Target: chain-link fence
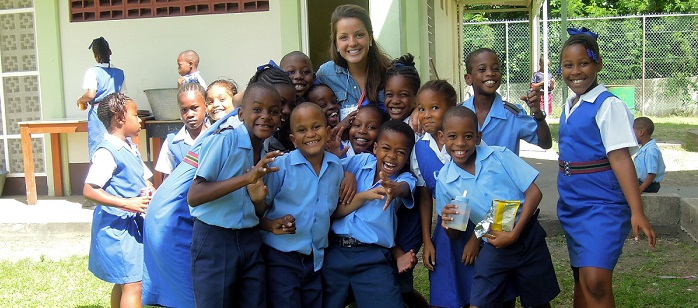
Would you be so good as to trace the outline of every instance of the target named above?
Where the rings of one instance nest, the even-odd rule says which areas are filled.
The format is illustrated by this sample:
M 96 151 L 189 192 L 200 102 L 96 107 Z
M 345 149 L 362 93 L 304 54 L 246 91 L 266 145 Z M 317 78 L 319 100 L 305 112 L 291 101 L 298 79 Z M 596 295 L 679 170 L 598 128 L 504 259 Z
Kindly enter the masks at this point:
M 679 115 L 698 114 L 698 14 L 682 14 L 678 15 L 651 15 L 602 18 L 568 19 L 568 27 L 586 27 L 597 33 L 604 66 L 599 75 L 599 82 L 609 85 L 622 85 L 623 94 L 634 97 L 633 102 L 625 102 L 634 107 L 638 114 L 653 115 Z M 464 23 L 464 54 L 481 47 L 488 47 L 499 53 L 503 63 L 503 78 L 500 93 L 513 102 L 528 91 L 531 78 L 530 35 L 528 21 L 489 22 Z M 561 24 L 559 20 L 548 20 L 548 41 L 550 64 L 549 71 L 558 81 L 553 92 L 554 104 L 553 113 L 559 117 L 562 101 L 562 88 L 564 84 L 557 72 L 559 67 L 561 46 L 564 42 L 560 30 Z M 541 39 L 543 29 L 541 24 Z

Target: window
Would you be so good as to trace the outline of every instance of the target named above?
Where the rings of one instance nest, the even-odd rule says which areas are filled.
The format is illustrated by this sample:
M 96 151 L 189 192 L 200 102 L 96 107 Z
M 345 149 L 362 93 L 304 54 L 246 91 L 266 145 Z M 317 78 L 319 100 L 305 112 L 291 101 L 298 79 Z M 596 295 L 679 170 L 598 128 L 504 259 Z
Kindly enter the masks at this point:
M 77 22 L 144 18 L 217 14 L 249 12 L 269 11 L 269 1 L 221 0 L 70 0 L 70 18 L 71 22 Z

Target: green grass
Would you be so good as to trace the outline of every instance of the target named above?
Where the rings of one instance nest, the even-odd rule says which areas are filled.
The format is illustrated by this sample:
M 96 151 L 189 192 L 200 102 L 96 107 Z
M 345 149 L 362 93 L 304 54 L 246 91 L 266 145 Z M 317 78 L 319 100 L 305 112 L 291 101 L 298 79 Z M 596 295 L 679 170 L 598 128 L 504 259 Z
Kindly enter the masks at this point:
M 693 152 L 698 151 L 698 145 L 695 140 L 689 138 L 687 132 L 691 130 L 698 130 L 698 117 L 650 117 L 655 125 L 653 136 L 658 142 L 664 142 L 681 143 L 684 150 Z M 559 133 L 559 123 L 555 121 L 549 124 L 553 141 L 553 149 L 559 153 L 558 147 Z
M 618 307 L 695 307 L 698 300 L 698 279 L 664 279 L 660 276 L 677 276 L 698 275 L 698 250 L 695 244 L 690 245 L 671 239 L 660 239 L 654 252 L 648 249 L 645 242 L 635 243 L 631 241 L 626 243 L 623 254 L 614 273 L 614 291 Z M 109 297 L 112 285 L 97 279 L 87 269 L 87 256 L 66 258 L 59 261 L 38 261 L 22 260 L 17 262 L 5 261 L 0 262 L 0 306 L 5 307 L 109 307 Z M 573 283 L 564 238 L 559 235 L 547 238 L 562 293 L 551 303 L 555 307 L 572 307 Z M 429 299 L 429 283 L 427 270 L 419 263 L 415 270 L 415 288 Z

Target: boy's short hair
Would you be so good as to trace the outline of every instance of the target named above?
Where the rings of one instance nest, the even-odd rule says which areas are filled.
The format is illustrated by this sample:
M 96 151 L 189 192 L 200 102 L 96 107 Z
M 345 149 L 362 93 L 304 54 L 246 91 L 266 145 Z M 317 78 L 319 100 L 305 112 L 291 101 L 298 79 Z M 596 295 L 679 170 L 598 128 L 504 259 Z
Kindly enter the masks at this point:
M 500 63 L 501 63 L 501 61 L 499 57 L 495 51 L 489 48 L 480 48 L 473 51 L 468 54 L 465 61 L 466 69 L 466 73 L 470 74 L 472 72 L 473 66 L 472 62 L 477 55 L 484 53 L 491 53 L 495 55 Z
M 296 123 L 294 123 L 294 114 L 295 114 L 300 110 L 305 109 L 307 108 L 312 109 L 317 112 L 325 126 L 327 126 L 327 120 L 323 111 L 317 104 L 310 102 L 303 102 L 294 108 L 290 116 L 290 122 L 291 132 L 294 132 L 294 127 Z
M 392 131 L 403 134 L 408 140 L 407 148 L 411 151 L 414 146 L 415 142 L 415 134 L 411 127 L 407 124 L 402 121 L 396 120 L 389 120 L 382 125 L 377 137 L 376 141 L 380 139 L 384 132 L 388 131 Z
M 192 62 L 194 66 L 198 67 L 200 59 L 198 53 L 197 53 L 193 50 L 187 50 L 180 53 L 180 56 L 184 56 L 187 60 Z
M 448 109 L 444 114 L 442 118 L 442 122 L 445 123 L 449 119 L 453 117 L 468 118 L 472 120 L 475 126 L 476 130 L 480 131 L 477 124 L 478 122 L 477 115 L 470 109 L 466 107 L 462 106 L 455 106 Z
M 131 101 L 131 98 L 119 92 L 115 92 L 106 96 L 103 100 L 99 102 L 97 113 L 99 119 L 104 125 L 109 132 L 112 119 L 124 119 L 126 114 L 127 106 L 127 101 Z
M 381 125 L 382 125 L 387 122 L 390 118 L 389 114 L 384 110 L 376 104 L 370 103 L 369 104 L 361 106 L 358 110 L 360 111 L 362 109 L 372 110 L 377 113 L 378 113 L 380 117 Z
M 250 84 L 249 84 L 243 95 L 242 104 L 246 105 L 249 98 L 254 89 L 262 89 L 270 91 L 275 94 L 279 101 L 280 103 L 281 101 L 280 95 L 274 86 L 264 82 L 255 82 Z
M 654 128 L 654 124 L 652 120 L 647 117 L 639 117 L 634 120 L 634 122 L 633 127 L 637 129 L 641 129 L 647 132 L 650 136 L 653 134 Z
M 443 96 L 451 107 L 457 105 L 458 101 L 457 93 L 455 89 L 448 81 L 440 79 L 436 79 L 434 80 L 430 80 L 420 87 L 416 95 L 422 94 L 421 93 L 426 90 L 431 90 Z
M 311 92 L 319 88 L 324 87 L 328 88 L 328 89 L 334 93 L 334 92 L 329 85 L 328 85 L 324 83 L 318 82 L 311 85 L 306 92 L 303 98 L 304 99 L 307 101 L 308 101 L 309 95 Z
M 280 65 L 282 65 L 289 57 L 294 56 L 296 55 L 301 56 L 307 61 L 310 67 L 311 71 L 314 71 L 312 61 L 306 54 L 301 51 L 292 51 L 285 55 L 284 55 L 280 61 Z

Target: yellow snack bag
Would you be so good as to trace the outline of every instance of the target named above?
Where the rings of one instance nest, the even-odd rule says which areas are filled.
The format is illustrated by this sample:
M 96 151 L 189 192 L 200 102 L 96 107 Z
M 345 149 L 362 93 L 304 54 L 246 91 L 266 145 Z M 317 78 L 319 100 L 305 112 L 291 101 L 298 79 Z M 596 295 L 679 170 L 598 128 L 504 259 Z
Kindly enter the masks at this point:
M 490 230 L 500 231 L 504 231 L 508 232 L 512 231 L 516 221 L 516 218 L 520 204 L 520 200 L 502 200 L 494 199 L 491 210 L 494 210 L 494 220 L 491 226 Z

